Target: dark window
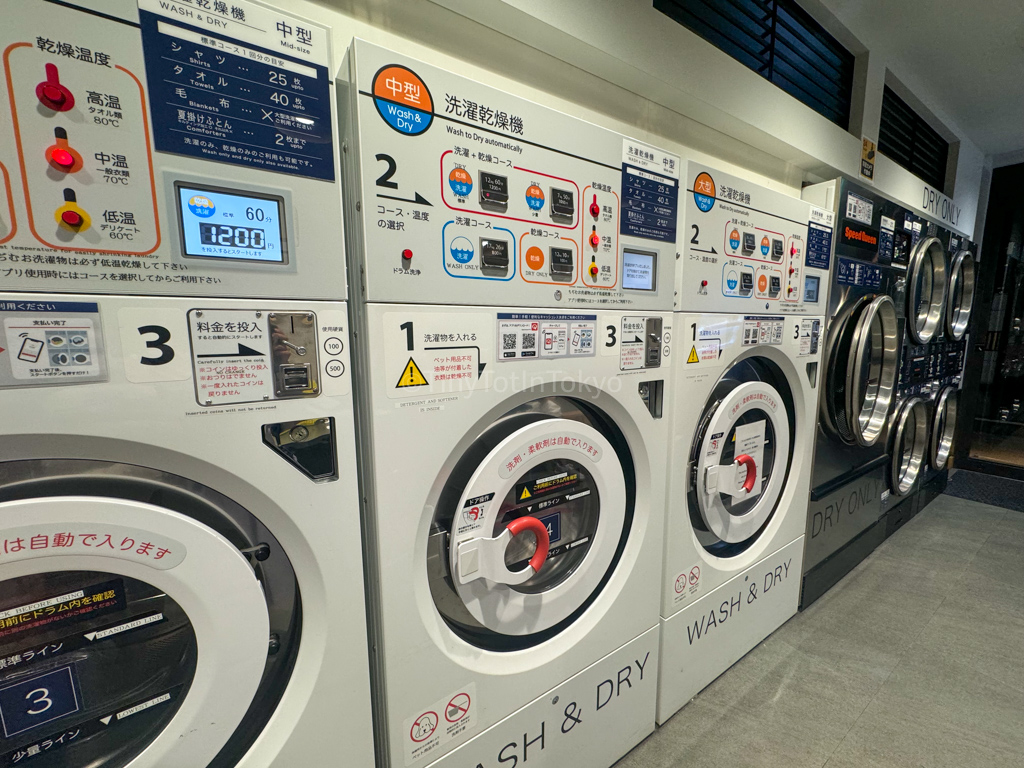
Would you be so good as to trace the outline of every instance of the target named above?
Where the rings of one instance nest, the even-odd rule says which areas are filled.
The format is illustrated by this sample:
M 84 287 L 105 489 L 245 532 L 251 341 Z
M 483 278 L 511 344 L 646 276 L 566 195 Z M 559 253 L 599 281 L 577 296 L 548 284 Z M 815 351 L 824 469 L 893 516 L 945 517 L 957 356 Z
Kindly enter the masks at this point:
M 855 56 L 792 0 L 654 0 L 654 7 L 767 79 L 809 107 L 844 129 L 848 130 Z
M 879 151 L 938 190 L 944 191 L 949 148 L 949 143 L 887 85 L 884 90 L 878 145 Z

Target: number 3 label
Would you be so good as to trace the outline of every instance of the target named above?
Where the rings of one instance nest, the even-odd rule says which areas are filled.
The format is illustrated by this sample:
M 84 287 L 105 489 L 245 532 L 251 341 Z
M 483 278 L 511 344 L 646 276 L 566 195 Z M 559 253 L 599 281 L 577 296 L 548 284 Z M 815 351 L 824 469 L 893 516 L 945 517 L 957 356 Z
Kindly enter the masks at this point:
M 145 383 L 188 380 L 191 374 L 187 321 L 184 310 L 168 308 L 122 308 L 118 314 L 125 376 L 133 383 Z

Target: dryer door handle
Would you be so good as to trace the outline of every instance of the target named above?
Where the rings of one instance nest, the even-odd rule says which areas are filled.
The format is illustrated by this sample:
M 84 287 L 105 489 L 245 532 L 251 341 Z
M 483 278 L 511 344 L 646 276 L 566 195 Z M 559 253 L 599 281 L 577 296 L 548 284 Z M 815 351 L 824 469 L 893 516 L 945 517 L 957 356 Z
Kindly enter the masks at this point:
M 511 521 L 499 535 L 493 538 L 477 538 L 462 542 L 458 545 L 457 578 L 463 584 L 482 578 L 499 584 L 516 585 L 526 582 L 540 570 L 549 555 L 550 539 L 546 526 L 537 518 L 526 516 Z M 526 531 L 534 533 L 537 543 L 535 551 L 526 567 L 517 571 L 510 570 L 505 563 L 505 552 L 513 537 Z
M 753 490 L 757 474 L 757 469 L 755 461 L 752 457 L 746 454 L 741 454 L 735 458 L 737 467 L 746 466 L 746 477 L 742 486 L 743 490 L 748 494 Z

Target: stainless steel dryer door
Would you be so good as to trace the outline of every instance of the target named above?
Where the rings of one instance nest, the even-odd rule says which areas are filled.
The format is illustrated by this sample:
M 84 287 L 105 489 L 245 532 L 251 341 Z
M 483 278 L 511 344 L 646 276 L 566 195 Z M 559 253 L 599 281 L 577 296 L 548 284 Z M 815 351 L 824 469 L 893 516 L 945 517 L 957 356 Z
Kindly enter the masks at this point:
M 896 496 L 905 496 L 913 490 L 921 475 L 929 445 L 929 428 L 928 411 L 925 401 L 919 397 L 914 397 L 905 402 L 895 417 L 892 435 L 890 472 L 890 489 Z
M 898 326 L 895 304 L 888 295 L 864 298 L 837 321 L 838 327 L 831 337 L 827 373 L 827 390 L 824 396 L 826 421 L 845 443 L 867 447 L 875 444 L 884 432 L 892 407 L 899 362 Z
M 930 462 L 934 470 L 943 470 L 947 465 L 952 452 L 954 436 L 956 431 L 958 407 L 958 393 L 955 387 L 947 386 L 938 395 L 933 416 Z
M 946 327 L 948 338 L 958 341 L 962 339 L 968 328 L 975 295 L 975 265 L 973 256 L 968 250 L 960 250 L 951 261 L 949 284 L 946 306 Z
M 911 255 L 907 275 L 907 330 L 915 344 L 925 344 L 930 342 L 940 330 L 946 303 L 947 289 L 947 268 L 945 251 L 938 237 L 925 237 L 916 244 Z

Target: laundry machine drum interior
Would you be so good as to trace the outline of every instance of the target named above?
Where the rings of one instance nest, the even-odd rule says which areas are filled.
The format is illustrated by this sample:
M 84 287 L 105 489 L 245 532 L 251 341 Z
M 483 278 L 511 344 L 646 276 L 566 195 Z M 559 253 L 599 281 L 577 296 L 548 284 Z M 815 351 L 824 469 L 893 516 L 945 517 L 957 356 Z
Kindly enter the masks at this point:
M 636 485 L 634 465 L 625 437 L 609 416 L 590 403 L 573 397 L 545 396 L 513 408 L 488 426 L 465 450 L 444 482 L 429 535 L 427 562 L 429 584 L 436 607 L 448 626 L 466 641 L 488 650 L 505 651 L 532 646 L 564 630 L 597 598 L 618 562 L 632 526 Z
M 867 447 L 875 444 L 884 433 L 894 398 L 899 362 L 899 341 L 896 307 L 889 295 L 865 297 L 853 304 L 834 321 L 828 344 L 823 416 L 824 422 L 840 439 L 849 444 Z
M 785 375 L 775 362 L 762 356 L 744 358 L 731 367 L 717 382 L 705 406 L 691 446 L 687 470 L 689 475 L 687 506 L 692 527 L 698 541 L 709 553 L 719 557 L 737 556 L 756 542 L 775 514 L 791 467 L 794 453 L 795 418 L 793 394 Z
M 36 508 L 18 505 L 70 506 L 72 518 L 91 519 L 89 509 L 121 505 L 128 521 L 134 509 L 173 519 L 210 543 L 210 551 L 192 547 L 185 559 L 202 557 L 219 546 L 228 557 L 216 570 L 218 578 L 206 588 L 211 601 L 236 598 L 246 609 L 214 601 L 191 616 L 182 597 L 154 584 L 164 572 L 154 571 L 150 580 L 127 574 L 113 554 L 105 557 L 111 570 L 60 568 L 54 556 L 34 559 L 28 573 L 15 573 L 19 563 L 6 567 L 13 576 L 0 581 L 0 760 L 5 765 L 16 759 L 41 768 L 67 768 L 96 765 L 113 768 L 129 765 L 158 740 L 179 740 L 169 727 L 180 711 L 201 709 L 189 697 L 208 702 L 212 685 L 240 681 L 236 689 L 211 694 L 235 699 L 236 711 L 203 712 L 204 723 L 221 726 L 204 747 L 208 755 L 197 768 L 230 768 L 247 752 L 273 713 L 291 675 L 299 645 L 301 606 L 294 570 L 276 539 L 253 515 L 216 491 L 182 477 L 133 465 L 87 460 L 25 460 L 0 464 L 0 514 L 20 517 Z M 204 630 L 212 621 L 217 641 L 253 637 L 248 647 L 211 649 L 203 646 Z M 202 656 L 237 661 L 237 668 L 199 679 Z M 121 530 L 110 542 L 111 551 L 140 552 L 148 543 Z M 0 535 L 0 551 L 41 546 L 45 542 Z M 82 531 L 46 535 L 48 548 L 72 547 Z M 102 555 L 105 537 L 99 527 L 89 545 Z M 250 626 L 234 626 L 243 614 L 257 618 Z M 1 520 L 6 530 L 32 520 Z M 238 583 L 248 586 L 244 596 L 230 591 Z M 251 635 L 268 629 L 265 640 Z M 249 565 L 232 551 L 242 551 Z M 0 556 L 0 567 L 12 560 Z

